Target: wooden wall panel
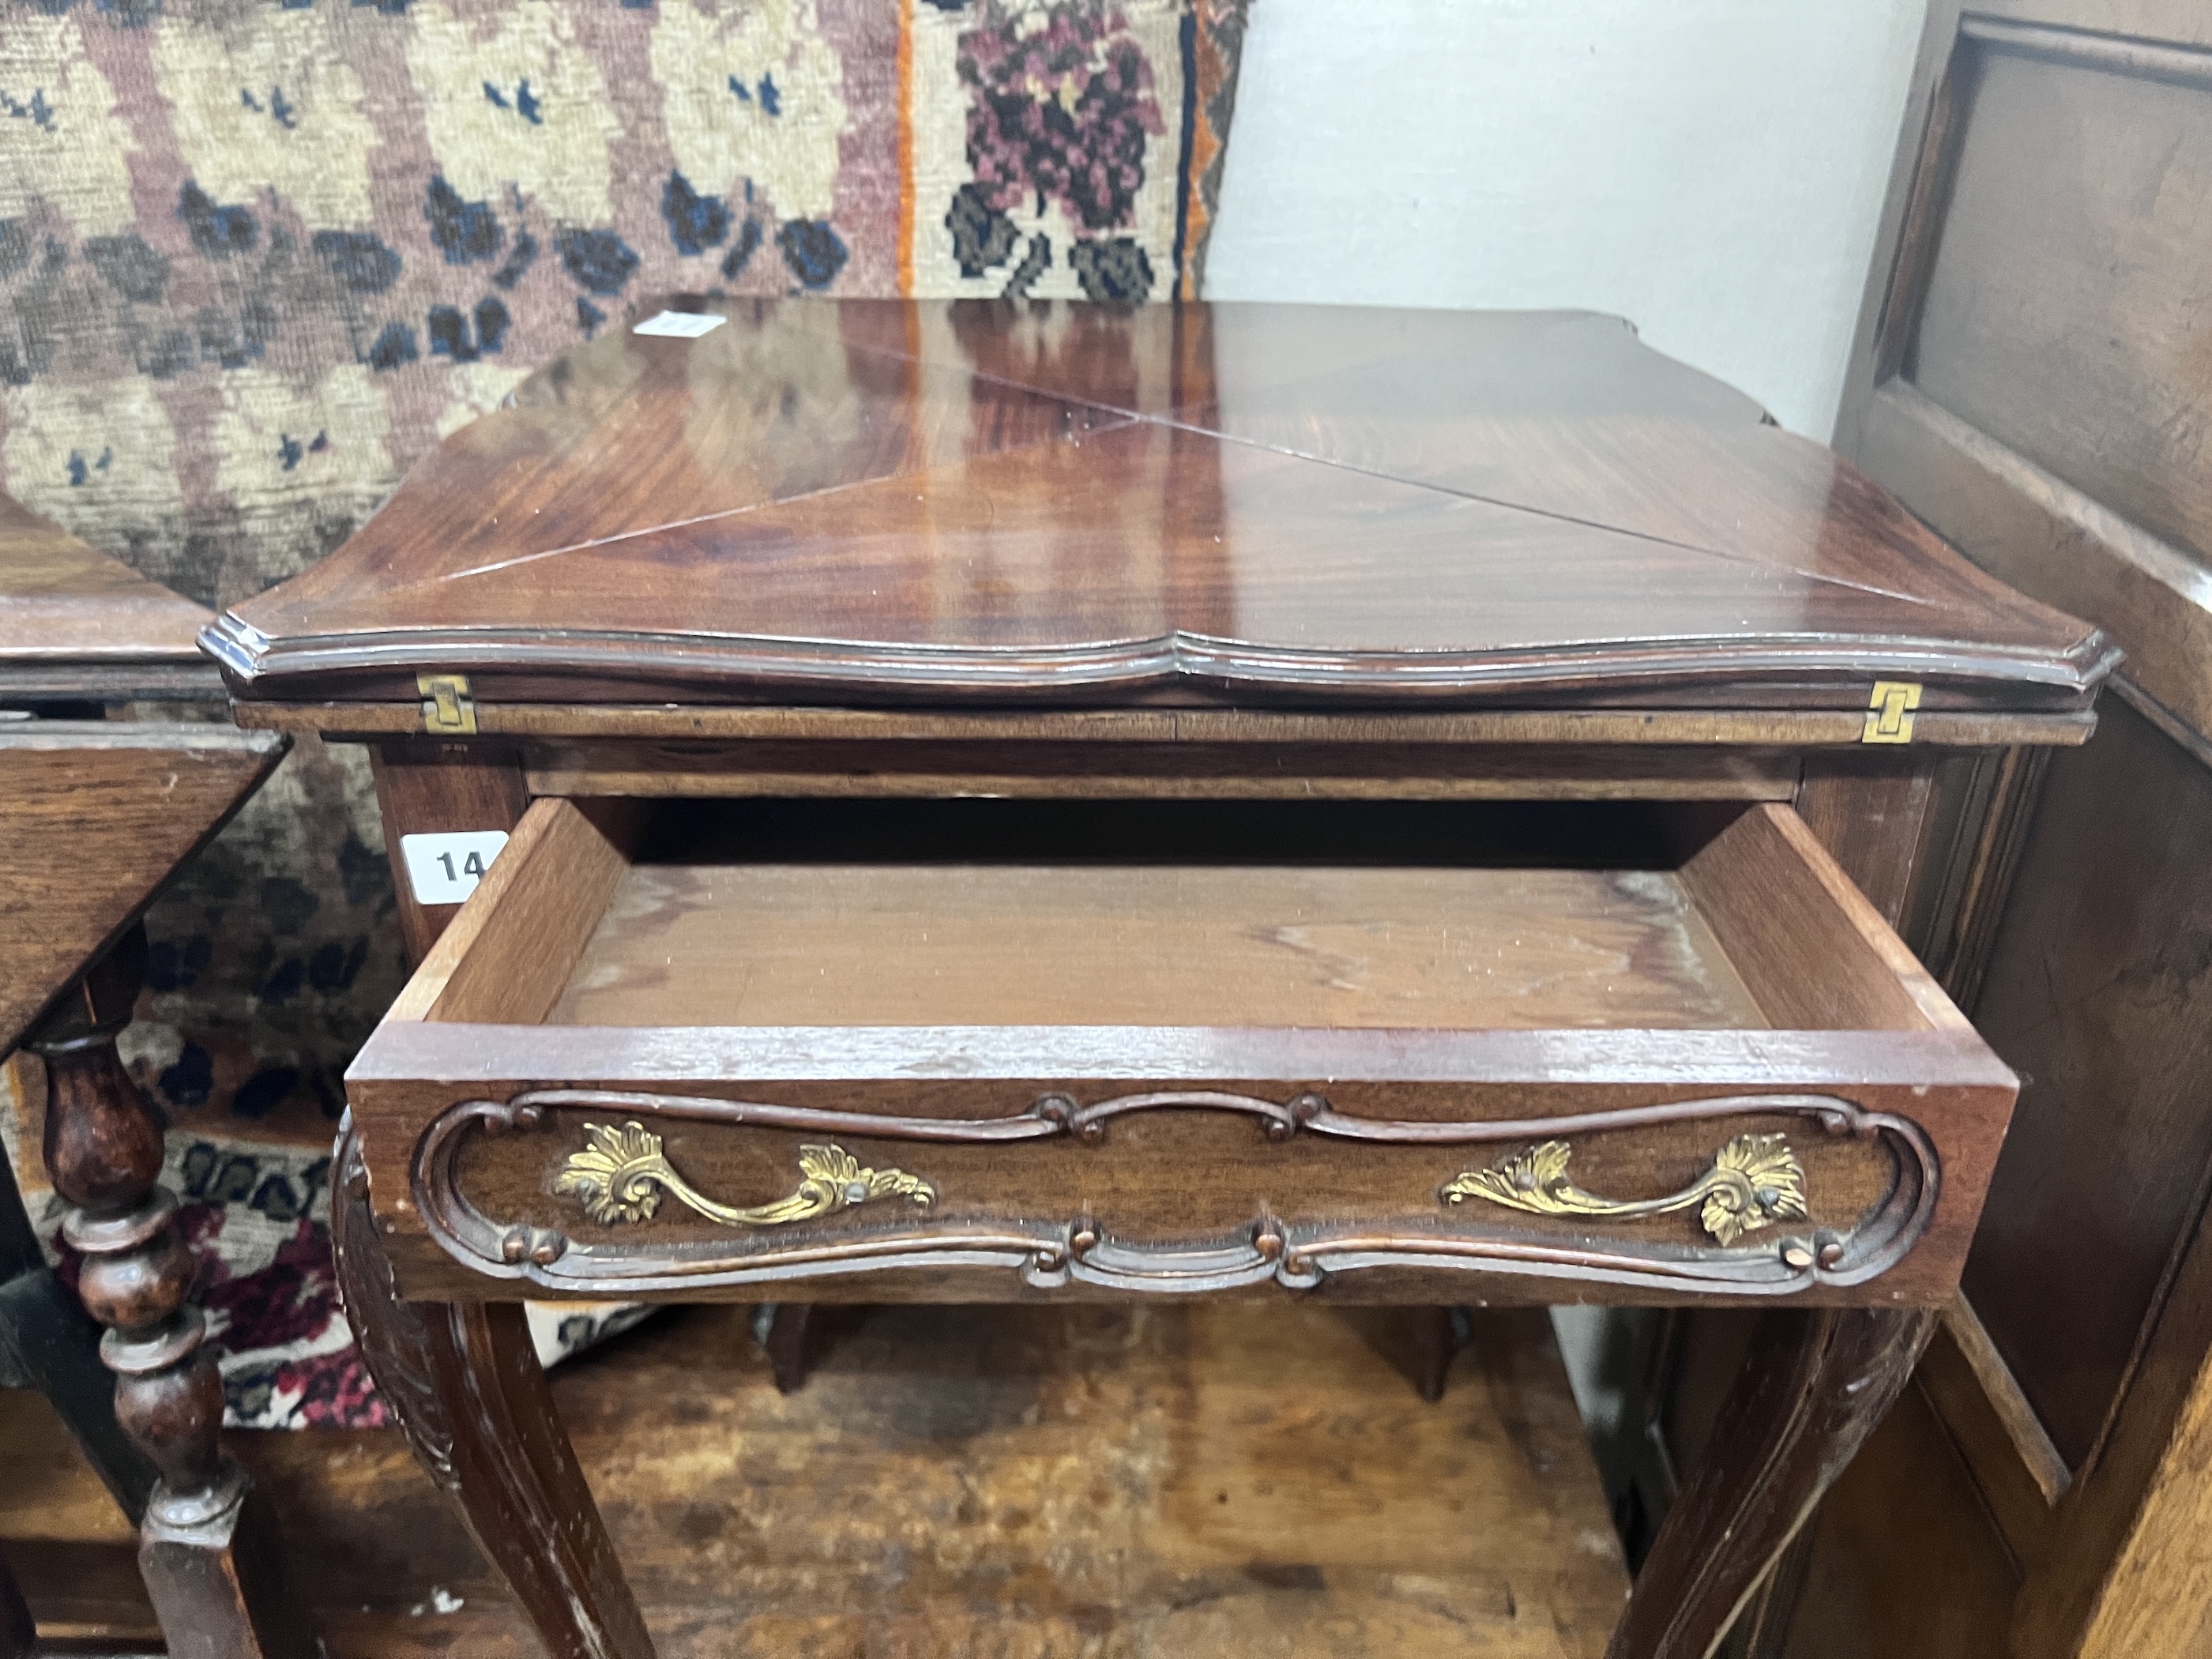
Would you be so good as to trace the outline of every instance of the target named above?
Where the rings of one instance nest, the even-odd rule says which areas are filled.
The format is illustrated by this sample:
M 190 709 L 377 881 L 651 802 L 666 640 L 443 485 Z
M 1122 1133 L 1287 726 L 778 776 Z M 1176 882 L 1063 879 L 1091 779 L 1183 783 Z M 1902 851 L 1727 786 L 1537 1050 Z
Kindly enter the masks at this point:
M 2124 702 L 2109 698 L 2091 744 L 2054 757 L 1975 1016 L 1983 1034 L 2023 1079 L 2023 1090 L 1965 1279 L 1969 1298 L 2069 1468 L 2082 1468 L 2097 1443 L 2177 1249 L 2195 1223 L 2212 1156 L 2212 1115 L 2203 1110 L 2205 1081 L 2212 1076 L 2212 774 Z
M 1974 40 L 1955 173 L 1906 374 L 1921 391 L 1977 428 L 2100 501 L 2122 505 L 2142 526 L 2199 556 L 2212 550 L 2212 433 L 2203 412 L 2212 396 L 2212 343 L 2203 228 L 2212 222 L 2212 53 L 2169 52 L 2164 74 L 2134 72 L 2099 55 L 2058 58 L 2033 47 L 2047 36 L 2023 31 Z
M 1748 1632 L 1752 1654 L 1786 1653 L 1790 1659 L 1895 1659 L 1910 1655 L 1941 1656 L 1941 1659 L 2011 1659 L 2006 1632 L 2018 1575 L 1983 1512 L 1975 1486 L 1925 1396 L 1916 1387 L 1906 1391 L 1827 1496 L 1815 1520 L 1792 1607 L 1768 1611 L 1784 1628 Z M 1911 1492 L 1917 1537 L 1944 1542 L 1909 1562 L 1899 1559 L 1897 1494 Z
M 2096 617 L 2128 652 L 2123 676 L 2201 729 L 2212 730 L 2212 571 L 2191 554 L 2150 532 L 1965 422 L 1902 380 L 1893 380 L 1871 394 L 1855 416 L 1856 459 L 1986 570 L 2060 608 Z
M 2042 1547 L 2027 1557 L 2036 1567 L 2016 1601 L 2013 1618 L 2014 1659 L 2159 1659 L 2168 1654 L 2201 1659 L 2203 1634 L 2212 1622 L 2212 1367 L 2207 1364 L 2206 1333 L 2212 1328 L 2212 1237 L 2199 1220 L 2092 1468 L 2071 1484 L 2055 1509 Z

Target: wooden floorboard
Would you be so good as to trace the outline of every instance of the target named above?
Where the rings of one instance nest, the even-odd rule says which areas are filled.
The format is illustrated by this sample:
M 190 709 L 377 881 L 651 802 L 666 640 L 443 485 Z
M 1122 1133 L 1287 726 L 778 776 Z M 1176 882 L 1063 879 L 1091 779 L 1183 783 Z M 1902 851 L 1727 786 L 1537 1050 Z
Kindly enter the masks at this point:
M 843 1314 L 806 1389 L 779 1397 L 738 1307 L 678 1309 L 556 1375 L 556 1391 L 665 1659 L 1088 1659 L 1481 1656 L 1597 1659 L 1627 1583 L 1547 1320 L 1535 1310 L 1480 1315 L 1441 1405 L 1425 1406 L 1394 1364 L 1389 1314 L 1227 1304 L 1206 1307 L 855 1310 Z M 232 1435 L 269 1492 L 334 1659 L 522 1658 L 535 1651 L 459 1526 L 389 1431 Z M 129 1581 L 129 1535 L 35 1395 L 0 1393 L 0 1546 L 20 1569 L 34 1609 L 74 1636 L 127 1638 L 149 1622 Z

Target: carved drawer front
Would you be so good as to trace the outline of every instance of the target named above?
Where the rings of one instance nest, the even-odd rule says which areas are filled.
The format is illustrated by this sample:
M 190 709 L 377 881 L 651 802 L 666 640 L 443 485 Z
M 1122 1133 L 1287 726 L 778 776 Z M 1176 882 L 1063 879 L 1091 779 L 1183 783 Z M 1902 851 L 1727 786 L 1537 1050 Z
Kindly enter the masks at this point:
M 1681 1301 L 1783 1297 L 1932 1304 L 1954 1287 L 2014 1084 L 1786 808 L 1753 807 L 1657 868 L 701 865 L 634 858 L 621 815 L 540 801 L 357 1063 L 349 1083 L 372 1189 L 405 1291 L 672 1297 L 944 1297 L 1221 1292 L 1407 1299 Z
M 415 1178 L 416 1202 L 437 1242 L 479 1271 L 583 1293 L 665 1292 L 904 1268 L 990 1270 L 1016 1286 L 1191 1293 L 1268 1285 L 1303 1290 L 1389 1272 L 1484 1270 L 1688 1293 L 1764 1295 L 1866 1281 L 1898 1262 L 1926 1230 L 1940 1184 L 1929 1137 L 1911 1121 L 1823 1094 L 1702 1097 L 1545 1121 L 1427 1121 L 1346 1114 L 1314 1089 L 1273 1096 L 1223 1087 L 1106 1091 L 1052 1090 L 994 1118 L 902 1117 L 721 1097 L 627 1091 L 538 1089 L 449 1108 L 424 1138 Z M 977 1102 L 1019 1090 L 976 1086 Z

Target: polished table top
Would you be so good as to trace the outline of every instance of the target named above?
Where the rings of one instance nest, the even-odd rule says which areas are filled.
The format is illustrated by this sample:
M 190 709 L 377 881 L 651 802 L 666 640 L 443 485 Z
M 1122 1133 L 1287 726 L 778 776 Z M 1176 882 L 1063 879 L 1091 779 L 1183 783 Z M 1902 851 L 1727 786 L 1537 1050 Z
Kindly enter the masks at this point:
M 727 319 L 696 340 L 611 331 L 537 373 L 507 407 L 450 436 L 360 532 L 319 567 L 225 614 L 205 637 L 243 698 L 409 700 L 421 672 L 465 672 L 480 696 L 517 702 L 1236 702 L 1863 708 L 1875 678 L 1922 681 L 1929 708 L 2078 708 L 2116 655 L 2097 630 L 2014 593 L 1972 568 L 1847 462 L 1767 423 L 1747 399 L 1643 346 L 1621 320 L 1584 313 L 1483 313 L 1219 304 L 1121 311 L 1064 303 L 678 301 Z
M 188 692 L 204 694 L 218 689 L 195 640 L 210 615 L 204 608 L 143 576 L 5 495 L 0 495 L 0 696 L 27 698 L 86 696 L 105 701 Z

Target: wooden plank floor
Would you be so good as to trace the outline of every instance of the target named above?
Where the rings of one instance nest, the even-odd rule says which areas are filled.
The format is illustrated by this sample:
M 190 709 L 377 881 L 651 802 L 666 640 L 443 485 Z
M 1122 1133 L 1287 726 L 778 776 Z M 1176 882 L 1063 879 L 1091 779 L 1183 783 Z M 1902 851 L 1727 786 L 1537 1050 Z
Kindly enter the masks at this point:
M 1627 1583 L 1547 1322 L 1539 1311 L 1480 1314 L 1440 1406 L 1423 1404 L 1393 1362 L 1389 1314 L 1221 1304 L 1204 1307 L 853 1310 L 802 1392 L 777 1396 L 738 1307 L 682 1308 L 556 1374 L 556 1392 L 665 1659 L 1133 1659 L 1600 1656 Z M 280 1511 L 289 1550 L 336 1659 L 448 1655 L 520 1659 L 536 1651 L 468 1540 L 392 1432 L 233 1435 Z M 0 1540 L 52 1634 L 130 1636 L 149 1625 L 130 1571 L 130 1537 L 37 1395 L 0 1393 Z

